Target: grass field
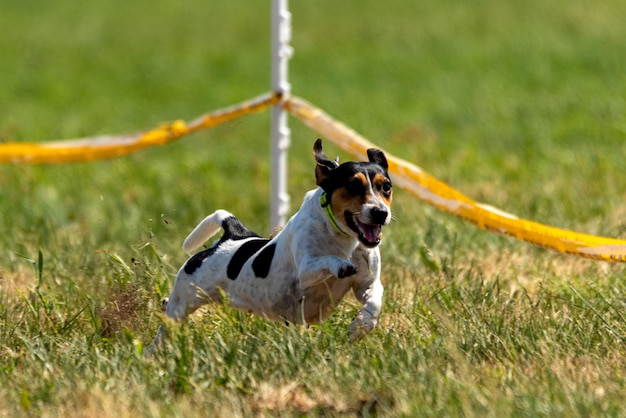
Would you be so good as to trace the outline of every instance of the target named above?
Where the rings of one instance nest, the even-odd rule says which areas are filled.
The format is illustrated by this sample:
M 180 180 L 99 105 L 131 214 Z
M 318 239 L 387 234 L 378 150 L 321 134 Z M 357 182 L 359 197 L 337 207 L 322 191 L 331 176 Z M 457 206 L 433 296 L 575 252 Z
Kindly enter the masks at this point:
M 219 306 L 197 315 L 186 325 L 172 328 L 168 345 L 147 362 L 141 354 L 161 322 L 159 300 L 169 292 L 176 271 L 186 258 L 179 245 L 198 220 L 217 208 L 227 208 L 260 233 L 269 230 L 269 113 L 249 116 L 167 146 L 108 161 L 46 166 L 3 165 L 0 174 L 0 416 L 88 417 L 181 416 L 620 416 L 626 415 L 626 268 L 565 256 L 484 232 L 396 190 L 394 208 L 397 220 L 387 229 L 382 247 L 386 293 L 380 327 L 360 343 L 349 342 L 347 327 L 358 306 L 350 297 L 325 324 L 305 330 L 270 322 Z M 342 120 L 391 153 L 415 163 L 470 196 L 526 218 L 587 233 L 626 238 L 626 3 L 620 0 L 495 1 L 325 0 L 313 2 L 292 1 L 295 55 L 290 65 L 293 91 Z M 0 1 L 0 141 L 34 141 L 136 131 L 238 102 L 269 90 L 269 1 L 188 2 L 116 0 L 100 2 Z M 305 191 L 313 187 L 311 147 L 316 135 L 293 119 L 289 187 L 294 211 Z M 327 155 L 346 157 L 327 143 Z

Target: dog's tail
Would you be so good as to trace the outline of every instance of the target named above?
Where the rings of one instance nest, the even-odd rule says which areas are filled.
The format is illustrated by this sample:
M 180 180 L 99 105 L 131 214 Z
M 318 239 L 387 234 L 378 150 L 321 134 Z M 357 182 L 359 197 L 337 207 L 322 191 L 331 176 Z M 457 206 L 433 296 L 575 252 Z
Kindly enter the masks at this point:
M 185 240 L 182 247 L 185 252 L 190 253 L 199 247 L 222 228 L 224 220 L 235 217 L 227 211 L 221 209 L 208 216 L 198 224 Z

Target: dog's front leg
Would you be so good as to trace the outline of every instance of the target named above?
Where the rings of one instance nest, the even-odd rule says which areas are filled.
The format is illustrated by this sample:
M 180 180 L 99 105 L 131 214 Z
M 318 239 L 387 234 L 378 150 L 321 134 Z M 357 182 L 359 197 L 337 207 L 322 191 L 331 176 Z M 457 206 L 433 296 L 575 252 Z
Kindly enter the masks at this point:
M 366 335 L 376 327 L 381 310 L 382 304 L 382 299 L 384 291 L 382 284 L 379 279 L 375 279 L 367 287 L 355 289 L 354 293 L 356 297 L 363 305 L 350 325 L 350 334 L 353 339 L 358 339 Z
M 365 265 L 363 266 L 359 263 L 359 269 L 367 269 L 368 274 L 364 275 L 363 280 L 358 280 L 353 289 L 354 294 L 357 300 L 363 304 L 350 326 L 350 331 L 352 339 L 358 339 L 364 336 L 376 327 L 382 306 L 382 300 L 384 291 L 382 283 L 380 279 L 380 257 L 378 249 L 369 251 L 365 250 L 359 251 L 358 249 L 354 257 L 356 261 L 362 260 Z
M 315 286 L 325 279 L 324 271 L 328 272 L 338 278 L 342 279 L 353 275 L 357 273 L 357 267 L 350 261 L 334 255 L 327 255 L 325 256 L 306 256 L 300 259 L 298 266 L 298 276 L 303 287 L 310 287 Z

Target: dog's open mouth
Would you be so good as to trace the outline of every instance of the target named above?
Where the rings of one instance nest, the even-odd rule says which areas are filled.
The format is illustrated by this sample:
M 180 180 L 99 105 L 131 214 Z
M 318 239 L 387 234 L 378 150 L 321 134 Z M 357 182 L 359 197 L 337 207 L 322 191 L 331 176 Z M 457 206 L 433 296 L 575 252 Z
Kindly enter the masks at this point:
M 349 228 L 356 232 L 361 243 L 367 247 L 375 247 L 380 244 L 381 238 L 382 225 L 374 224 L 372 225 L 363 223 L 358 220 L 354 214 L 346 213 L 345 218 Z

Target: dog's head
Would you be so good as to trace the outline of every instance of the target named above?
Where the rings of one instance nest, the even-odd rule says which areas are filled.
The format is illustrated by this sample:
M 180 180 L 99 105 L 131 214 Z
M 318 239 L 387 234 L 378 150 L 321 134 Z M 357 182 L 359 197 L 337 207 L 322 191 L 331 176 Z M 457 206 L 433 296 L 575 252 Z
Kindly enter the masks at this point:
M 382 226 L 388 224 L 391 220 L 392 183 L 387 172 L 388 165 L 385 155 L 381 150 L 372 148 L 367 150 L 369 162 L 347 162 L 339 165 L 337 161 L 329 160 L 323 152 L 322 142 L 320 138 L 314 143 L 313 152 L 316 162 L 315 174 L 317 183 L 326 193 L 329 204 L 341 230 L 350 229 L 364 246 L 371 248 L 375 247 L 380 243 Z

